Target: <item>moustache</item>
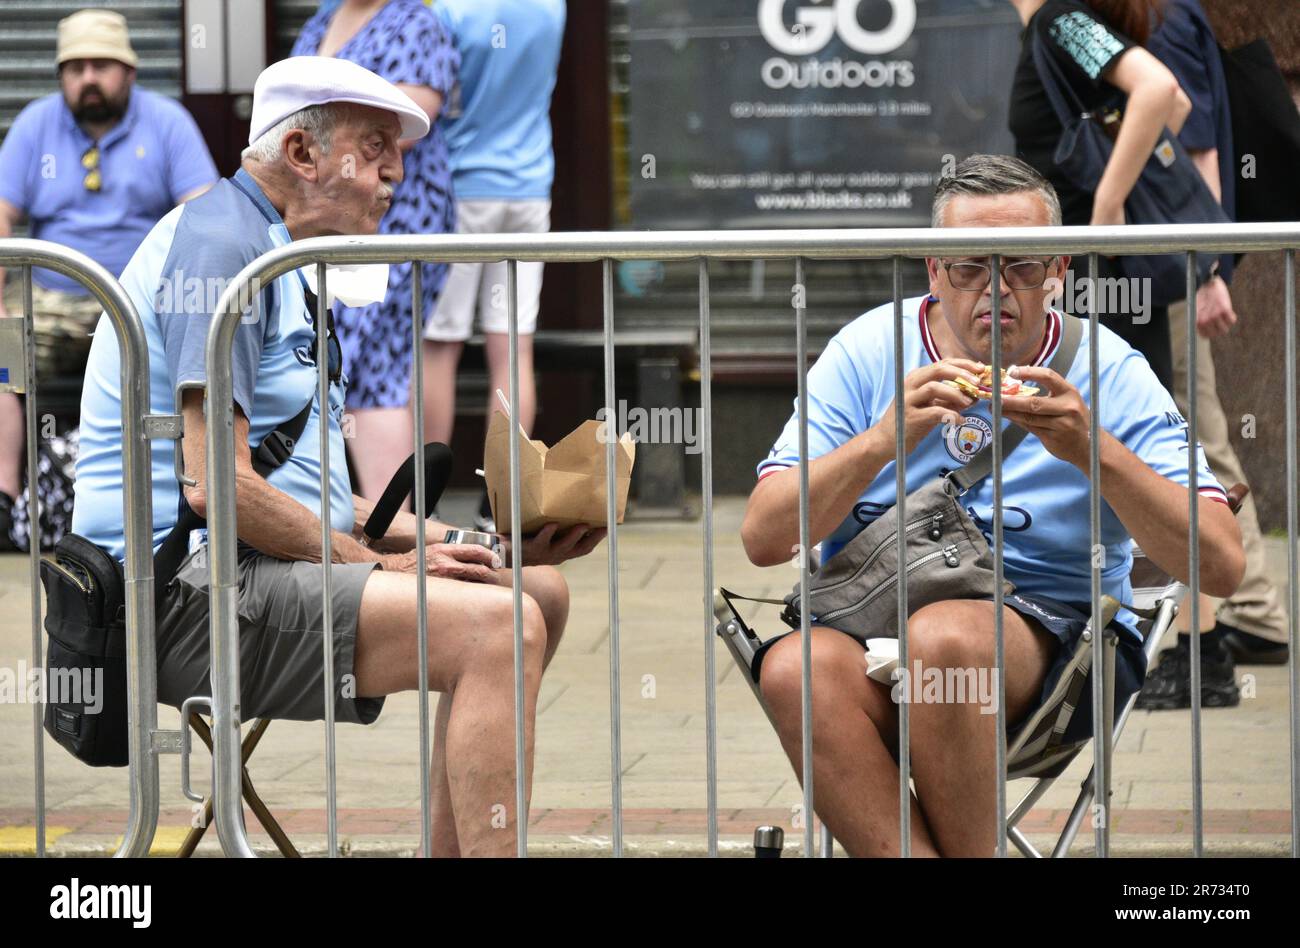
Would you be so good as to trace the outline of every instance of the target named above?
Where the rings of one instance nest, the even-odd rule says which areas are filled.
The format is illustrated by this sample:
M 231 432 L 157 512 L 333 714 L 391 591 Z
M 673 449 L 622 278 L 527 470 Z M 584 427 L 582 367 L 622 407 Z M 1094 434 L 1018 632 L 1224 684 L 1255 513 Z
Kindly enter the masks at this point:
M 390 203 L 394 195 L 394 188 L 390 185 L 381 185 L 376 193 L 377 200 Z

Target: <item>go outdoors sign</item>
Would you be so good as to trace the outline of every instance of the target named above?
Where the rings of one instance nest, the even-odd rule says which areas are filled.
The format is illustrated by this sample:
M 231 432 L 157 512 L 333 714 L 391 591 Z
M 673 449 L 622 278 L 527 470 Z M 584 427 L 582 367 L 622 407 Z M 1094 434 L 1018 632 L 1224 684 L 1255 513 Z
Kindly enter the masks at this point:
M 960 157 L 975 151 L 1008 151 L 1007 102 L 1018 51 L 1018 25 L 1012 8 L 970 0 L 702 0 L 686 5 L 666 0 L 629 0 L 628 127 L 632 227 L 891 226 L 927 223 L 933 186 L 946 155 Z

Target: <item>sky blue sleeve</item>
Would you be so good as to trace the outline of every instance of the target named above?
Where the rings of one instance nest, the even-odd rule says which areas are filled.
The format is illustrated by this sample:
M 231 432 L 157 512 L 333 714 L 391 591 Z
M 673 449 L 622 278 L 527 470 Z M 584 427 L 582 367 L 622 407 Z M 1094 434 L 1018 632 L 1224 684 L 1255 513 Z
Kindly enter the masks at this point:
M 174 203 L 179 203 L 183 197 L 200 188 L 214 183 L 218 178 L 218 172 L 204 140 L 192 115 L 182 105 L 167 102 L 168 121 L 167 138 L 167 172 L 171 197 Z
M 1156 472 L 1185 488 L 1188 484 L 1188 426 L 1172 397 L 1160 383 L 1143 356 L 1130 349 L 1115 368 L 1108 382 L 1103 388 L 1103 427 Z M 1199 492 L 1206 495 L 1214 494 L 1226 498 L 1224 490 L 1210 470 L 1202 448 L 1197 444 Z
M 810 459 L 828 454 L 871 426 L 873 420 L 868 416 L 862 381 L 862 370 L 853 360 L 840 338 L 836 336 L 808 372 L 808 451 Z M 799 433 L 798 402 L 796 397 L 795 409 L 767 458 L 758 464 L 757 472 L 760 479 L 767 471 L 797 465 L 799 460 Z
M 30 191 L 36 157 L 37 116 L 30 105 L 16 119 L 0 145 L 0 198 L 26 212 L 30 205 Z
M 206 380 L 205 350 L 213 315 L 209 307 L 238 272 L 257 255 L 242 249 L 233 239 L 223 240 L 197 233 L 195 227 L 186 228 L 183 216 L 162 272 L 154 303 L 162 334 L 169 374 L 173 387 L 183 382 Z M 274 317 L 273 287 L 266 287 L 255 299 L 236 332 L 233 350 L 232 373 L 234 401 L 247 419 L 254 418 L 254 394 L 266 328 Z

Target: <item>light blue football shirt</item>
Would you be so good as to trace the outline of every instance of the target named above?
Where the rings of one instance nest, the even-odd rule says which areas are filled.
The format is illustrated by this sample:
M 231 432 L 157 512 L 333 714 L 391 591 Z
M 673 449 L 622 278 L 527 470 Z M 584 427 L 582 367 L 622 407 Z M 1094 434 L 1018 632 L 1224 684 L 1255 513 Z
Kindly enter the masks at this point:
M 267 251 L 291 240 L 282 219 L 250 175 L 241 170 L 200 197 L 171 211 L 151 230 L 126 267 L 121 282 L 140 314 L 149 348 L 151 412 L 174 413 L 176 387 L 180 382 L 205 380 L 205 346 L 217 298 L 243 267 Z M 289 461 L 269 475 L 268 481 L 312 511 L 320 511 L 320 414 L 317 398 L 314 315 L 306 306 L 304 277 L 293 270 L 261 288 L 235 335 L 232 372 L 235 403 L 250 421 L 249 447 L 256 447 L 274 428 L 297 415 L 310 400 L 314 406 Z M 81 426 L 72 529 L 122 559 L 124 552 L 120 359 L 118 342 L 107 316 L 101 316 L 91 347 L 81 404 Z M 351 532 L 354 515 L 341 426 L 346 378 L 330 386 L 329 409 L 331 526 L 338 531 Z M 153 533 L 155 551 L 178 520 L 182 495 L 174 472 L 175 441 L 153 440 L 152 447 Z
M 1020 592 L 1074 604 L 1090 602 L 1089 481 L 1078 468 L 1051 455 L 1031 433 L 1003 460 L 1004 573 Z M 834 337 L 808 374 L 808 457 L 825 455 L 877 423 L 892 406 L 895 383 L 892 303 L 878 307 L 849 323 Z M 1101 426 L 1162 476 L 1187 487 L 1187 424 L 1142 355 L 1103 325 L 1098 335 Z M 905 468 L 908 493 L 964 464 L 992 438 L 991 403 L 982 400 L 966 410 L 961 424 L 950 429 L 937 425 L 909 454 Z M 824 561 L 896 503 L 895 463 L 891 460 L 864 491 L 848 517 L 822 543 Z M 1101 534 L 1104 547 L 1103 592 L 1130 602 L 1131 537 L 1103 497 L 1101 507 Z M 903 302 L 904 373 L 941 359 L 925 319 L 928 296 Z M 758 477 L 798 463 L 798 404 L 769 455 L 758 466 Z M 964 495 L 963 502 L 972 518 L 992 543 L 993 477 L 989 475 Z M 1089 327 L 1085 321 L 1080 345 L 1066 377 L 1092 405 L 1088 365 Z M 1032 364 L 1048 365 L 1060 341 L 1063 317 L 1054 312 L 1047 318 L 1044 339 Z M 1198 445 L 1200 493 L 1226 501 L 1226 494 L 1214 478 Z
M 566 13 L 565 0 L 440 0 L 434 7 L 456 40 L 461 59 L 458 87 L 439 120 L 451 155 L 454 189 L 458 199 L 549 199 L 554 169 L 549 111 L 563 37 Z

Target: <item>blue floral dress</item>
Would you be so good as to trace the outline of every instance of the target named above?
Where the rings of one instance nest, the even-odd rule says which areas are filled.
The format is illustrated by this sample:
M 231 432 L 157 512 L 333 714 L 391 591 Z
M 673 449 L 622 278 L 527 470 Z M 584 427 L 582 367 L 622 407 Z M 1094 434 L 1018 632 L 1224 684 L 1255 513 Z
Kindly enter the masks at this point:
M 335 307 L 336 321 L 348 374 L 347 405 L 356 408 L 401 407 L 409 404 L 412 357 L 411 264 L 392 264 L 386 300 L 361 308 Z M 448 100 L 459 70 L 460 56 L 438 17 L 420 0 L 390 0 L 334 55 L 359 64 L 392 82 L 428 86 Z M 404 235 L 455 232 L 455 208 L 447 146 L 437 122 L 404 156 L 404 179 L 396 189 L 391 206 L 379 225 L 379 233 Z M 292 52 L 293 56 L 316 55 L 338 4 L 326 4 L 305 24 Z M 446 277 L 446 264 L 422 264 L 423 322 L 433 309 Z

